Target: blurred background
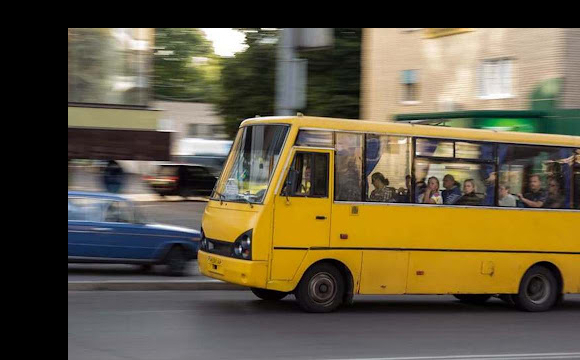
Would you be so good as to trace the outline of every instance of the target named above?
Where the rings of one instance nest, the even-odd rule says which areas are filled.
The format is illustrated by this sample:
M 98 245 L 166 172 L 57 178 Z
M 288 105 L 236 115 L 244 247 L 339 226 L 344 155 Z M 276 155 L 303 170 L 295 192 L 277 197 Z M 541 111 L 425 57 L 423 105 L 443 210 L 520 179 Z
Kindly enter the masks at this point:
M 512 131 L 580 135 L 580 29 L 558 28 L 541 29 L 491 28 L 311 28 L 307 29 L 287 28 L 68 28 L 68 128 L 69 190 L 104 190 L 129 194 L 158 194 L 165 181 L 180 171 L 176 164 L 199 165 L 206 174 L 217 176 L 231 146 L 231 141 L 241 121 L 254 116 L 291 115 L 301 112 L 307 115 L 383 121 L 402 121 Z

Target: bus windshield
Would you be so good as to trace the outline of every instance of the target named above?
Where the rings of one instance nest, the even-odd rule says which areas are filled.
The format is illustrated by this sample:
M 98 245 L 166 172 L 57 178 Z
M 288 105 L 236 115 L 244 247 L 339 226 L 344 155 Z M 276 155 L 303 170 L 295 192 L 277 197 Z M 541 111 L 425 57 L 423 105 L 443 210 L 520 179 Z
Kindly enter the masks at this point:
M 255 203 L 261 203 L 264 197 L 272 175 L 278 162 L 289 127 L 285 125 L 256 125 L 245 127 L 239 130 L 230 156 L 232 164 L 223 172 L 212 196 L 212 199 L 228 201 L 239 201 Z

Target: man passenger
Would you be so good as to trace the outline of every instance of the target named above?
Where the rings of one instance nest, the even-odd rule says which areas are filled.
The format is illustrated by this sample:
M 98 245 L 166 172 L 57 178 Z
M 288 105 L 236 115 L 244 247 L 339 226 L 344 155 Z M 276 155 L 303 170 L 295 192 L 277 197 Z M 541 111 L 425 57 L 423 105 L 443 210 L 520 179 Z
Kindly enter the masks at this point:
M 510 187 L 510 186 L 504 183 L 503 183 L 499 185 L 499 198 L 498 202 L 499 206 L 506 207 L 516 207 L 517 205 L 516 201 L 518 200 L 515 197 L 509 193 Z
M 443 179 L 443 185 L 445 189 L 442 192 L 443 203 L 447 205 L 451 205 L 456 203 L 462 195 L 460 190 L 459 185 L 451 174 L 446 174 Z
M 535 208 L 542 208 L 548 196 L 545 190 L 541 188 L 542 183 L 539 175 L 534 174 L 529 177 L 529 187 L 530 191 L 522 195 L 521 192 L 517 195 L 520 201 L 522 201 L 526 207 Z

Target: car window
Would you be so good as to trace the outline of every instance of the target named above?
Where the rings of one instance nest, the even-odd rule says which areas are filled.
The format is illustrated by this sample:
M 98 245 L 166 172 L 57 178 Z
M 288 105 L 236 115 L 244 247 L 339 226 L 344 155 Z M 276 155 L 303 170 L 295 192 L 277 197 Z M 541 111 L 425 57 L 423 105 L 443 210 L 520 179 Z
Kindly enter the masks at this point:
M 68 202 L 68 220 L 81 221 L 92 221 L 97 222 L 102 221 L 103 217 L 103 210 L 107 200 L 93 198 L 73 197 L 69 197 Z
M 105 222 L 130 223 L 135 223 L 134 212 L 132 206 L 126 202 L 122 201 L 111 201 L 106 208 L 105 213 Z
M 161 166 L 159 169 L 159 175 L 166 176 L 177 176 L 178 174 L 178 167 L 174 166 Z

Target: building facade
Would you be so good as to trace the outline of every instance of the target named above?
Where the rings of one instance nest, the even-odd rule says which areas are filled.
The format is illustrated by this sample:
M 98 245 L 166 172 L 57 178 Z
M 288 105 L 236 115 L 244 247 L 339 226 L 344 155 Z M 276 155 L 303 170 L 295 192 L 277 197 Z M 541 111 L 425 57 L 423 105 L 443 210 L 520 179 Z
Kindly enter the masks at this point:
M 424 113 L 456 112 L 470 110 L 534 110 L 559 111 L 575 117 L 580 106 L 580 29 L 549 28 L 545 29 L 495 28 L 405 29 L 400 28 L 378 29 L 373 28 L 363 30 L 361 92 L 361 119 L 384 121 L 394 120 L 397 115 Z
M 149 28 L 68 28 L 68 159 L 135 160 L 168 160 L 170 156 L 170 133 L 158 131 L 159 110 L 152 106 L 151 83 L 154 31 Z

